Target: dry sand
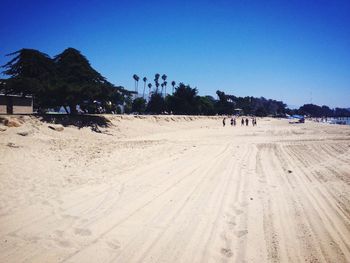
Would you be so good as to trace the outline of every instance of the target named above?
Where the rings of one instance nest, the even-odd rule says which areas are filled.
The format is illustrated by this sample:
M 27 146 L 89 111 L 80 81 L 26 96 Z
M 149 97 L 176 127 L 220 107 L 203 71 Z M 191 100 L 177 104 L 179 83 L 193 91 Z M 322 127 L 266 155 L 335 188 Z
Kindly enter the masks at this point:
M 0 131 L 0 262 L 350 262 L 350 127 L 311 123 L 291 126 L 286 120 L 258 119 L 258 127 L 221 127 L 221 119 L 192 117 L 158 117 L 108 116 L 113 124 L 101 134 L 93 132 L 88 128 L 66 127 L 60 132 L 51 129 L 34 117 L 25 117 L 23 126 Z

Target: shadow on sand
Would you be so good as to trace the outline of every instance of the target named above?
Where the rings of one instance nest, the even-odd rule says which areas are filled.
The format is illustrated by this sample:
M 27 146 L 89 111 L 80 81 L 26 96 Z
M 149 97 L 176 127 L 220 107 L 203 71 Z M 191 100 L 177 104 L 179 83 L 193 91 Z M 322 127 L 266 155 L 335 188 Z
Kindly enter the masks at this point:
M 90 127 L 93 131 L 98 132 L 102 132 L 98 129 L 100 128 L 107 128 L 111 126 L 112 125 L 110 121 L 105 117 L 101 115 L 76 115 L 56 114 L 41 114 L 43 115 L 38 115 L 41 121 L 53 124 L 60 124 L 66 127 L 67 126 L 75 126 L 79 128 L 79 129 L 85 127 Z

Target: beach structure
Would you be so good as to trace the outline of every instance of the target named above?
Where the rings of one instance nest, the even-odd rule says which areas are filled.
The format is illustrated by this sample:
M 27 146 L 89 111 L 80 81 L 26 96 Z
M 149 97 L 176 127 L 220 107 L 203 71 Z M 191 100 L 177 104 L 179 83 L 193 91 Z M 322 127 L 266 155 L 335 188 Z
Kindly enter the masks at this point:
M 28 95 L 27 96 L 15 95 L 10 95 L 0 94 L 0 114 L 32 114 L 33 112 L 33 97 Z

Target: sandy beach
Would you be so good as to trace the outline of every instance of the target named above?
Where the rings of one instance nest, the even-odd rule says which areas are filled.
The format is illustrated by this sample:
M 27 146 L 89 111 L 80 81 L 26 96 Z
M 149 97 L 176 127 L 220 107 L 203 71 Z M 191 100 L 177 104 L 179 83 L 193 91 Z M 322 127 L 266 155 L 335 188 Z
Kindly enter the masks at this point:
M 36 117 L 23 117 L 21 126 L 9 128 L 1 125 L 0 142 L 0 262 L 350 262 L 350 127 L 309 122 L 297 125 L 288 124 L 288 120 L 258 119 L 258 127 L 222 126 L 222 118 L 167 116 L 106 116 L 111 122 L 108 128 L 100 128 L 101 133 L 92 132 L 90 128 L 64 127 L 63 131 L 48 129 L 48 123 L 42 122 Z

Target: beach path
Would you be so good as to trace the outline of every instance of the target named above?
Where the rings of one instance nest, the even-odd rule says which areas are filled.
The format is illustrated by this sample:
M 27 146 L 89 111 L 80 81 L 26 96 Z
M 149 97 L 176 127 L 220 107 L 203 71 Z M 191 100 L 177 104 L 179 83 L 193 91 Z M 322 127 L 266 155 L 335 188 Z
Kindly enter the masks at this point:
M 110 134 L 96 134 L 88 130 L 79 130 L 69 126 L 61 134 L 41 126 L 27 137 L 18 136 L 13 130 L 1 134 L 0 187 L 0 262 L 350 262 L 350 128 L 308 122 L 302 125 L 289 125 L 286 120 L 258 120 L 258 127 L 221 127 L 219 119 L 199 119 L 174 122 L 160 119 L 156 122 L 145 119 L 115 121 L 115 126 L 109 129 Z M 29 122 L 25 128 L 30 129 L 34 124 Z

